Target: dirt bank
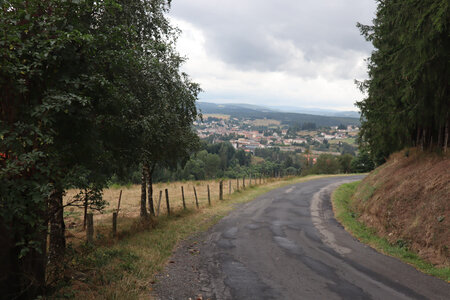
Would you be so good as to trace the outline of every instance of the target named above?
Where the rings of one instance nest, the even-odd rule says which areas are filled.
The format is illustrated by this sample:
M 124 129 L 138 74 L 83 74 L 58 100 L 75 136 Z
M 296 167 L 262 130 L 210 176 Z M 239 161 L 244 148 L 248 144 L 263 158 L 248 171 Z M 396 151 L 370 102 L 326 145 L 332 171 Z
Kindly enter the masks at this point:
M 378 234 L 385 237 L 392 243 L 407 247 L 415 251 L 426 260 L 439 266 L 450 266 L 450 155 L 441 155 L 421 152 L 414 149 L 410 149 L 393 154 L 386 163 L 375 170 L 363 180 L 354 196 L 354 208 L 359 214 L 359 220 L 376 230 Z

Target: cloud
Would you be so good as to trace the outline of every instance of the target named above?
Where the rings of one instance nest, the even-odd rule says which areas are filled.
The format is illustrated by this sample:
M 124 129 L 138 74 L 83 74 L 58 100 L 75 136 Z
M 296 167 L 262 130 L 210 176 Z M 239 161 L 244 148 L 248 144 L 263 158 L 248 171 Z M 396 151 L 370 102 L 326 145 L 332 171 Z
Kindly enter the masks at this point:
M 367 0 L 323 0 L 319 1 L 303 0 L 268 1 L 252 0 L 241 1 L 231 0 L 224 1 L 202 0 L 178 0 L 173 2 L 171 16 L 175 22 L 183 31 L 179 44 L 180 51 L 188 56 L 189 60 L 185 67 L 187 72 L 205 88 L 205 100 L 245 98 L 258 99 L 280 97 L 286 102 L 300 101 L 316 101 L 318 105 L 350 107 L 355 100 L 361 98 L 353 84 L 353 78 L 365 78 L 365 66 L 364 59 L 370 55 L 371 47 L 360 35 L 355 25 L 357 21 L 370 24 L 375 8 L 374 2 Z

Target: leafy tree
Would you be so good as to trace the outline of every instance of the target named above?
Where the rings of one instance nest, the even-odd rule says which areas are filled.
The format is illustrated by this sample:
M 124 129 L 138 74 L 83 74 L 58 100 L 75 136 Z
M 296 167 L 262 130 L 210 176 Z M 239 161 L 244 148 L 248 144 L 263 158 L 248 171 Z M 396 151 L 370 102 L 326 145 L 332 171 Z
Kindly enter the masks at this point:
M 341 172 L 346 173 L 350 173 L 351 171 L 351 163 L 353 159 L 353 156 L 347 153 L 348 154 L 345 154 L 338 156 L 338 160 L 340 165 L 340 168 Z
M 240 149 L 236 152 L 235 156 L 238 161 L 239 161 L 239 165 L 244 166 L 249 166 L 251 161 L 251 155 L 250 153 L 246 153 L 244 150 Z
M 335 174 L 339 173 L 340 168 L 340 164 L 336 156 L 329 154 L 321 154 L 317 159 L 316 163 L 313 167 L 311 171 L 311 173 L 316 174 Z
M 50 219 L 50 254 L 57 256 L 65 247 L 62 197 L 66 188 L 77 187 L 95 196 L 78 198 L 81 203 L 91 198 L 89 206 L 100 198 L 98 193 L 113 173 L 120 177 L 136 167 L 140 161 L 173 165 L 175 158 L 189 157 L 188 152 L 195 147 L 195 137 L 190 127 L 191 122 L 197 115 L 194 102 L 200 89 L 178 70 L 182 60 L 173 50 L 171 37 L 174 32 L 164 15 L 170 4 L 162 0 L 94 1 L 3 1 L 0 13 L 0 31 L 3 38 L 0 42 L 0 83 L 1 87 L 0 126 L 0 228 L 3 245 L 0 267 L 9 277 L 1 278 L 0 287 L 6 297 L 35 298 L 45 287 L 47 226 Z M 151 145 L 144 144 L 148 137 L 153 138 Z M 157 148 L 163 142 L 168 148 Z M 164 156 L 154 156 L 159 150 Z M 151 154 L 143 153 L 144 147 Z

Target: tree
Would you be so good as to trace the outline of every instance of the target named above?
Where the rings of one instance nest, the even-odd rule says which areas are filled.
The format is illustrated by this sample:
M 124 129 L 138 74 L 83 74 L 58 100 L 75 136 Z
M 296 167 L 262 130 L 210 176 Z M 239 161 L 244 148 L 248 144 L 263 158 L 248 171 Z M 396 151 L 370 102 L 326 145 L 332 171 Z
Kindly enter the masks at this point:
M 244 150 L 240 149 L 236 152 L 235 156 L 237 160 L 238 158 L 239 164 L 239 165 L 244 166 L 249 166 L 251 161 L 251 154 L 247 154 Z
M 311 173 L 316 174 L 335 174 L 339 173 L 340 167 L 339 161 L 338 160 L 334 155 L 328 154 L 321 154 L 317 159 L 316 163 L 313 167 L 311 171 Z
M 341 172 L 346 173 L 350 173 L 351 171 L 351 163 L 353 159 L 353 157 L 352 155 L 347 153 L 348 154 L 343 154 L 337 157 L 340 165 L 340 168 Z
M 351 170 L 352 172 L 356 173 L 360 173 L 369 172 L 373 170 L 375 166 L 374 162 L 373 161 L 367 151 L 363 149 L 357 156 L 353 158 L 350 164 Z
M 372 26 L 357 24 L 362 34 L 374 45 L 375 49 L 369 60 L 369 79 L 358 84 L 361 90 L 367 92 L 367 98 L 355 104 L 361 109 L 361 120 L 360 145 L 370 148 L 370 155 L 380 164 L 393 152 L 409 146 L 417 146 L 423 148 L 443 147 L 445 152 L 448 145 L 448 134 L 450 102 L 448 79 L 450 75 L 450 54 L 448 50 L 450 45 L 449 24 L 450 11 L 448 0 L 431 0 L 421 1 L 409 0 L 407 1 L 380 1 L 377 10 L 377 16 Z
M 306 122 L 302 124 L 302 130 L 315 130 L 316 128 L 316 124 L 312 122 Z
M 50 249 L 52 256 L 60 256 L 65 246 L 62 196 L 66 188 L 75 187 L 88 191 L 99 191 L 113 174 L 119 176 L 136 167 L 142 154 L 143 136 L 153 130 L 158 133 L 153 136 L 151 151 L 166 153 L 158 162 L 172 163 L 171 157 L 181 158 L 190 147 L 177 149 L 176 145 L 195 145 L 195 138 L 190 127 L 191 121 L 196 118 L 195 102 L 199 87 L 178 71 L 182 60 L 173 50 L 171 37 L 174 32 L 164 15 L 170 4 L 163 0 L 94 1 L 17 1 L 2 2 L 0 13 L 0 30 L 3 38 L 0 44 L 1 67 L 0 72 L 1 98 L 0 117 L 0 228 L 3 246 L 0 267 L 7 276 L 0 279 L 0 287 L 6 297 L 35 298 L 45 287 L 47 225 L 50 220 Z M 155 146 L 160 140 L 171 146 L 167 150 Z M 78 198 L 86 206 L 86 199 L 94 203 L 99 197 Z

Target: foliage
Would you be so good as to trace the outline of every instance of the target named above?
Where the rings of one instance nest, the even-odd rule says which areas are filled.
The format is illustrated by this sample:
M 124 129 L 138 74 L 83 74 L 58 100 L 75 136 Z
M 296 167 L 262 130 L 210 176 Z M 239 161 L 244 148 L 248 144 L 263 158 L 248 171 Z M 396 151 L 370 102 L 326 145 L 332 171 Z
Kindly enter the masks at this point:
M 339 162 L 336 156 L 329 154 L 321 154 L 317 159 L 317 161 L 310 172 L 312 173 L 310 174 L 335 174 L 339 173 L 341 167 Z
M 363 173 L 372 171 L 375 167 L 375 165 L 368 152 L 364 150 L 362 150 L 357 156 L 353 158 L 350 164 L 350 168 L 352 172 L 359 173 Z
M 361 90 L 369 93 L 365 99 L 356 103 L 362 114 L 361 121 L 360 144 L 369 146 L 371 156 L 380 164 L 393 152 L 409 146 L 434 147 L 447 147 L 450 103 L 448 79 L 450 75 L 450 54 L 448 50 L 450 46 L 449 23 L 450 9 L 448 0 L 432 0 L 420 1 L 416 0 L 398 1 L 379 1 L 376 18 L 372 26 L 358 24 L 362 35 L 376 47 L 369 60 L 369 80 L 359 83 Z
M 177 30 L 171 26 L 165 16 L 171 1 L 159 0 L 73 1 L 1 1 L 0 20 L 0 32 L 2 36 L 0 43 L 0 84 L 1 88 L 0 127 L 0 229 L 5 240 L 5 265 L 1 263 L 10 277 L 0 283 L 14 290 L 11 295 L 33 298 L 42 290 L 45 270 L 46 223 L 55 216 L 57 210 L 63 210 L 62 204 L 54 203 L 48 208 L 55 194 L 62 195 L 67 188 L 76 187 L 84 190 L 88 197 L 81 195 L 74 199 L 80 201 L 89 200 L 89 206 L 101 208 L 101 188 L 107 184 L 113 174 L 118 178 L 137 168 L 142 160 L 161 163 L 166 166 L 176 166 L 180 159 L 187 159 L 199 143 L 190 125 L 197 116 L 195 102 L 201 89 L 179 70 L 183 60 L 174 50 Z

